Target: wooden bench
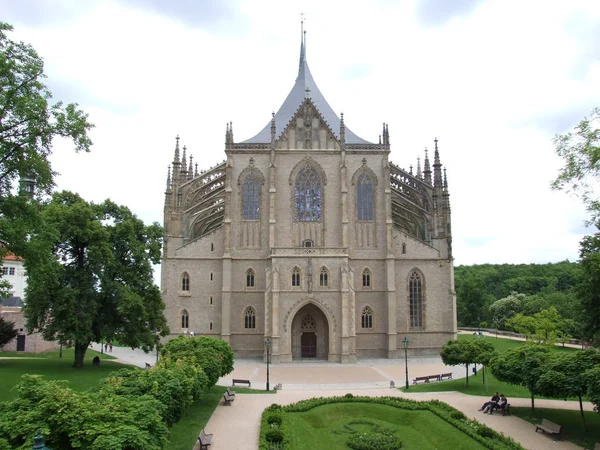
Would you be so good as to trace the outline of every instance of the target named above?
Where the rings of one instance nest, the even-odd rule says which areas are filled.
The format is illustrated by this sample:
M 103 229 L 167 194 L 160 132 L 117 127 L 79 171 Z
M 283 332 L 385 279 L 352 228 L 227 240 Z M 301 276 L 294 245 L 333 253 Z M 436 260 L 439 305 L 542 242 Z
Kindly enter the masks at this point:
M 194 445 L 194 450 L 199 450 L 208 449 L 208 445 L 210 447 L 213 435 L 214 434 L 206 434 L 204 430 L 205 429 L 202 429 L 197 439 L 197 442 L 195 446 Z
M 546 419 L 542 419 L 542 423 L 538 425 L 536 425 L 536 429 L 535 431 L 541 430 L 545 433 L 547 432 L 551 434 L 555 434 L 559 436 L 560 436 L 562 428 L 562 426 L 552 422 Z
M 439 379 L 441 381 L 446 380 L 452 380 L 452 373 L 442 373 L 444 374 L 440 374 Z
M 223 396 L 224 401 L 224 405 L 227 405 L 231 406 L 231 404 L 235 399 L 235 397 L 227 394 L 228 393 L 224 393 Z
M 438 374 L 436 375 L 432 375 L 417 377 L 413 379 L 413 384 L 418 384 L 419 381 L 424 381 L 425 383 L 429 383 L 431 380 L 438 381 L 440 380 L 440 375 Z
M 250 380 L 242 379 L 233 379 L 232 382 L 232 387 L 235 387 L 237 383 L 238 384 L 247 384 L 249 388 L 250 386 L 251 388 L 251 384 Z
M 236 394 L 237 393 L 229 388 L 231 387 L 227 387 L 226 392 L 228 395 L 234 397 Z

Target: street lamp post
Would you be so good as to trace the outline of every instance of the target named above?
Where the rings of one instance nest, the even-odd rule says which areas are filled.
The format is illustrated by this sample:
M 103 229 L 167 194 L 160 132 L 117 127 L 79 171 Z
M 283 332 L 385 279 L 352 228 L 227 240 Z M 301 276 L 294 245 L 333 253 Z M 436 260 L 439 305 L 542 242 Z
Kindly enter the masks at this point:
M 406 389 L 409 389 L 409 380 L 408 373 L 407 356 L 407 352 L 409 341 L 406 336 L 402 341 L 404 347 L 405 359 L 405 377 L 406 375 L 405 385 Z
M 266 390 L 268 391 L 270 390 L 269 375 L 270 353 L 271 355 L 271 341 L 268 337 L 265 341 L 266 353 Z

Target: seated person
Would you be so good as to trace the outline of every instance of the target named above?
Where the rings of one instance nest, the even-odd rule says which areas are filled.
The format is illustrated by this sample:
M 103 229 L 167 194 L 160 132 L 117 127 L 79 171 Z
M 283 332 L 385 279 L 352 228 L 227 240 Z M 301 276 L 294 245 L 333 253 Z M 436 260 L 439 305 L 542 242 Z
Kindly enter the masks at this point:
M 483 404 L 479 411 L 485 411 L 486 409 L 487 408 L 498 403 L 500 399 L 498 392 L 497 392 L 492 396 L 491 400 Z
M 506 409 L 507 405 L 507 399 L 502 393 L 500 396 L 500 400 L 497 404 L 492 406 L 489 412 L 489 414 L 493 414 L 491 413 L 496 409 L 501 410 L 501 411 Z

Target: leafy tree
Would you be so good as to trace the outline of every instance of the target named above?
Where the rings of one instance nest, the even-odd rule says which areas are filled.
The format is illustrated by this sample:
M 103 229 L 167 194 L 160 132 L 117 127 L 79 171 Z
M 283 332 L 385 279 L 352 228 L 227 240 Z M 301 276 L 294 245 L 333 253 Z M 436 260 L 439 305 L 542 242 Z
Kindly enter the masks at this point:
M 543 367 L 549 356 L 550 351 L 548 347 L 534 344 L 526 344 L 506 351 L 493 358 L 490 364 L 490 369 L 493 375 L 500 381 L 506 382 L 510 384 L 520 385 L 528 389 L 531 395 L 531 405 L 533 411 L 535 407 L 534 396 L 538 393 L 537 382 L 543 371 Z
M 600 176 L 600 108 L 594 108 L 589 117 L 585 117 L 571 132 L 555 136 L 554 141 L 556 154 L 564 160 L 565 166 L 559 171 L 559 175 L 552 183 L 551 187 L 556 190 L 565 190 L 579 197 L 583 202 L 592 216 L 592 221 L 596 222 L 600 217 L 600 203 L 594 190 L 596 184 Z
M 495 356 L 496 358 L 497 352 L 493 345 L 488 341 L 484 339 L 478 339 L 474 341 L 478 351 L 475 358 L 474 363 L 482 365 L 482 383 L 485 384 L 485 375 L 486 369 L 489 365 Z
M 14 327 L 14 323 L 7 321 L 0 315 L 0 350 L 5 345 L 11 341 L 17 336 L 18 332 Z
M 594 381 L 591 373 L 585 374 L 589 370 L 600 367 L 600 351 L 592 348 L 587 350 L 570 353 L 554 353 L 547 361 L 543 371 L 538 380 L 536 387 L 539 392 L 544 395 L 557 398 L 578 397 L 580 407 L 580 411 L 584 427 L 587 431 L 582 399 L 588 392 L 590 381 Z
M 490 307 L 490 311 L 492 315 L 492 319 L 496 326 L 500 327 L 504 326 L 506 322 L 521 311 L 523 307 L 523 302 L 525 298 L 525 294 L 519 294 L 516 292 L 512 292 L 509 296 L 496 301 Z
M 478 326 L 484 315 L 485 300 L 484 289 L 481 279 L 470 276 L 460 282 L 456 287 L 457 297 L 457 307 L 460 326 L 467 326 L 469 327 Z
M 233 370 L 233 352 L 228 343 L 222 340 L 204 336 L 198 337 L 189 337 L 179 336 L 178 338 L 168 341 L 163 348 L 161 352 L 163 359 L 168 358 L 172 361 L 181 360 L 202 369 L 208 377 L 209 387 L 214 386 L 220 378 L 232 372 Z
M 9 194 L 15 182 L 21 177 L 31 178 L 39 189 L 49 189 L 53 184 L 53 174 L 48 159 L 51 152 L 54 137 L 70 138 L 74 143 L 77 151 L 89 151 L 92 144 L 87 132 L 94 126 L 87 119 L 87 115 L 77 108 L 77 104 L 64 105 L 60 102 L 50 104 L 52 94 L 42 81 L 45 77 L 43 61 L 31 45 L 10 40 L 7 33 L 13 30 L 12 26 L 0 21 L 0 198 Z
M 444 364 L 451 366 L 465 364 L 466 372 L 466 384 L 468 388 L 469 374 L 469 365 L 477 363 L 483 364 L 488 362 L 494 350 L 493 346 L 484 340 L 450 340 L 442 349 L 440 354 Z
M 600 365 L 588 370 L 584 374 L 588 387 L 587 396 L 590 402 L 594 404 L 596 408 L 596 411 L 600 412 Z
M 120 343 L 133 347 L 141 347 L 147 351 L 155 345 L 157 334 L 163 336 L 168 333 L 161 294 L 153 281 L 152 266 L 160 261 L 162 229 L 157 223 L 147 226 L 125 207 L 117 205 L 108 200 L 100 204 L 88 203 L 75 193 L 64 192 L 54 194 L 53 199 L 42 208 L 40 225 L 24 248 L 25 266 L 28 273 L 27 302 L 24 309 L 28 331 L 40 331 L 45 339 L 75 346 L 74 368 L 82 368 L 84 356 L 90 342 L 118 339 Z
M 580 243 L 580 251 L 582 274 L 581 282 L 576 291 L 580 300 L 581 316 L 581 326 L 585 337 L 593 339 L 595 345 L 600 345 L 600 232 L 590 236 L 586 236 Z
M 0 305 L 1 303 L 1 299 L 3 298 L 7 298 L 11 296 L 11 291 L 12 287 L 10 283 L 6 280 L 2 279 L 2 275 L 0 273 Z
M 0 446 L 3 442 L 8 442 L 11 448 L 30 449 L 35 435 L 40 431 L 46 436 L 46 444 L 52 449 L 88 449 L 93 450 L 138 449 L 159 450 L 164 448 L 168 435 L 168 429 L 159 413 L 160 404 L 156 399 L 149 395 L 127 397 L 99 392 L 75 392 L 68 388 L 66 381 L 44 381 L 40 375 L 24 375 L 17 388 L 18 396 L 13 400 L 0 403 Z

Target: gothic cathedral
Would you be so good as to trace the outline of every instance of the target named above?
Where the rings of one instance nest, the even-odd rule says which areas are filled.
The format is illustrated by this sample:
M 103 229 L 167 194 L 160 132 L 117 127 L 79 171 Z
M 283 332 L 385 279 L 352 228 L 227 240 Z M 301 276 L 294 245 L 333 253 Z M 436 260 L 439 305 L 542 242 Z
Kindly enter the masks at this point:
M 238 357 L 264 357 L 266 339 L 269 343 L 272 363 L 311 359 L 351 363 L 360 358 L 396 358 L 403 354 L 403 339 L 407 338 L 410 355 L 436 354 L 447 341 L 456 337 L 456 311 L 449 194 L 446 173 L 442 168 L 436 139 L 432 166 L 426 152 L 423 164 L 407 171 L 389 161 L 390 145 L 388 126 L 384 124 L 378 143 L 371 143 L 354 134 L 328 104 L 313 79 L 307 64 L 304 39 L 301 44 L 299 71 L 294 86 L 276 114 L 258 134 L 242 142 L 234 142 L 232 123 L 226 126 L 225 161 L 198 173 L 184 147 L 181 157 L 178 137 L 173 162 L 169 169 L 164 207 L 165 236 L 161 280 L 167 318 L 172 335 L 188 334 L 216 336 L 228 341 Z

